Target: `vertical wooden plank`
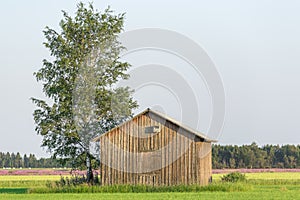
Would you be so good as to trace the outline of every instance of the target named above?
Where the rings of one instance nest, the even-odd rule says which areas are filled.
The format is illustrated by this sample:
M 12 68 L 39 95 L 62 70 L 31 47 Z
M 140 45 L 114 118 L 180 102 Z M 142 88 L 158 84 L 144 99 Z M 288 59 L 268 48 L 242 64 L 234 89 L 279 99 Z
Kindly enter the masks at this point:
M 139 139 L 140 143 L 139 141 L 140 147 L 140 152 L 144 151 L 144 140 L 142 139 L 143 135 L 143 128 L 144 116 L 141 116 L 140 121 L 140 129 L 139 133 L 140 135 Z
M 179 184 L 184 184 L 185 179 L 184 175 L 185 177 L 185 170 L 186 170 L 184 165 L 185 161 L 185 138 L 184 136 L 180 134 L 181 142 L 181 156 L 180 160 L 181 174 L 181 183 Z
M 169 185 L 173 185 L 173 164 L 174 158 L 173 160 L 174 147 L 174 143 L 173 141 L 176 136 L 176 134 L 173 130 L 169 128 L 168 131 L 169 139 L 168 143 L 169 149 L 168 153 L 169 155 L 168 154 L 169 159 L 168 172 L 169 170 L 168 175 L 168 179 Z
M 115 131 L 116 138 L 115 142 L 114 146 L 115 145 L 117 149 L 115 157 L 117 168 L 116 173 L 116 184 L 120 184 L 119 180 L 120 181 L 119 177 L 120 175 L 120 159 L 119 161 L 120 154 L 119 156 L 120 152 L 120 146 L 119 148 L 120 144 L 119 146 L 120 142 L 120 138 L 119 129 L 118 127 Z
M 147 141 L 147 151 L 150 151 L 151 149 L 151 139 L 152 141 L 151 135 L 153 134 L 148 134 L 146 141 Z M 146 123 L 145 127 L 151 126 L 150 125 L 150 117 L 148 116 L 146 116 Z M 150 162 L 149 164 L 151 164 Z
M 142 129 L 141 131 L 142 121 L 142 117 L 139 117 L 138 120 L 138 126 L 139 124 L 138 129 L 138 142 L 137 147 L 139 155 L 141 151 L 141 145 L 142 147 L 141 140 L 141 133 Z M 141 160 L 140 162 L 139 158 L 138 156 L 137 163 L 137 171 L 140 172 L 141 164 L 140 165 Z M 139 176 L 138 175 L 139 183 L 141 183 L 140 180 L 141 177 Z
M 177 170 L 177 178 L 176 176 L 177 180 L 176 183 L 177 185 L 181 183 L 181 179 L 180 181 L 181 177 L 180 159 L 181 143 L 181 139 L 179 134 L 177 134 L 177 141 L 176 139 L 177 143 L 176 141 L 177 146 L 177 150 L 176 153 L 177 151 L 176 157 L 178 158 L 176 162 L 177 162 L 177 166 L 176 164 Z
M 167 126 L 165 129 L 165 142 L 166 148 L 165 157 L 166 161 L 165 168 L 165 181 L 166 185 L 169 185 L 169 178 L 168 180 L 169 173 L 169 169 L 168 171 L 169 167 L 169 130 Z
M 106 150 L 105 155 L 105 162 L 106 160 L 105 169 L 105 182 L 107 186 L 109 184 L 108 180 L 109 170 L 108 166 L 109 160 L 109 154 L 107 146 L 107 144 L 108 146 L 107 141 L 105 141 L 105 152 Z M 108 136 L 105 136 L 105 139 L 108 140 Z
M 170 129 L 167 127 L 165 131 L 165 135 L 167 148 L 165 149 L 167 150 L 166 153 L 166 162 L 167 160 L 166 167 L 166 183 L 169 187 L 170 183 L 169 170 L 170 169 L 169 165 L 170 161 L 170 153 L 171 149 L 169 148 L 171 148 L 170 143 Z
M 202 144 L 204 143 L 200 142 L 199 143 L 199 150 L 198 150 L 200 153 L 200 159 L 199 157 L 200 161 L 200 174 L 199 172 L 200 176 L 200 184 L 203 185 L 203 161 L 204 159 L 202 157 L 202 149 L 203 145 Z
M 194 145 L 194 151 L 195 149 L 194 154 L 195 170 L 196 180 L 195 180 L 197 184 L 200 184 L 199 174 L 198 171 L 199 173 L 200 164 L 198 160 L 198 153 L 197 149 L 198 150 L 197 146 L 197 142 L 195 142 Z
M 103 160 L 102 160 L 104 156 L 103 153 L 104 143 L 103 145 L 103 140 L 104 139 L 100 138 L 100 150 L 101 148 L 100 152 L 100 156 L 101 162 L 100 161 L 101 176 L 101 183 L 103 186 L 105 182 L 104 181 L 104 176 L 105 172 L 104 167 Z
M 125 124 L 122 129 L 123 129 L 122 132 L 122 145 L 121 143 L 122 147 L 122 170 L 123 168 L 122 175 L 122 184 L 126 184 L 126 151 L 125 153 L 126 147 L 126 129 Z
M 147 123 L 146 117 L 147 116 L 143 115 L 142 126 L 142 134 L 146 134 L 145 133 L 144 129 Z M 147 140 L 144 138 L 142 138 L 143 142 L 143 150 L 144 152 L 147 148 Z
M 105 141 L 104 139 L 105 143 L 104 145 L 105 147 L 105 157 L 104 155 L 105 161 L 105 178 L 106 184 L 109 184 L 109 180 L 108 177 L 110 172 L 109 167 L 108 167 L 110 163 L 109 164 L 110 160 L 109 161 L 110 157 L 110 152 L 106 149 L 108 149 L 108 142 L 107 142 L 109 139 L 108 133 L 105 137 Z
M 137 161 L 135 161 L 136 159 L 135 154 L 136 156 L 135 152 L 136 154 L 136 128 L 135 128 L 137 124 L 136 123 L 136 119 L 134 119 L 132 125 L 132 131 L 133 139 L 132 154 L 133 155 L 132 160 L 132 171 L 135 172 L 136 168 L 134 167 L 136 167 L 135 162 Z M 137 173 L 133 173 L 133 184 L 136 184 L 136 174 Z
M 135 174 L 134 175 L 134 184 L 138 184 L 138 179 L 136 171 L 137 171 L 137 160 L 138 144 L 138 128 L 137 130 L 138 124 L 138 118 L 136 118 L 133 125 L 134 137 L 134 156 L 135 156 L 133 160 L 134 170 Z
M 160 123 L 161 129 L 159 140 L 160 146 L 159 148 L 161 149 L 161 161 L 160 178 L 160 183 L 161 185 L 165 185 L 164 179 L 165 171 L 165 143 L 164 139 L 165 141 L 164 130 L 164 126 L 161 124 Z
M 130 140 L 130 122 L 131 124 L 130 120 L 127 124 L 127 133 L 126 131 L 127 135 L 126 133 L 127 141 L 127 151 L 126 153 L 127 157 L 126 155 L 127 169 L 127 183 L 125 184 L 131 184 L 131 180 L 129 179 L 131 179 L 130 166 L 130 149 L 131 145 Z
M 205 155 L 205 152 L 207 147 L 207 143 L 206 142 L 204 143 L 203 141 L 202 145 L 203 144 L 202 150 L 202 154 L 200 155 L 202 155 L 203 163 L 203 167 L 202 171 L 203 175 L 203 184 L 207 184 L 207 174 L 208 176 L 207 172 L 208 173 L 207 169 L 208 159 L 207 155 Z
M 116 141 L 117 139 L 115 146 L 116 144 L 117 152 L 117 164 L 118 168 L 117 173 L 117 184 L 121 184 L 122 179 L 121 178 L 122 172 L 121 168 L 122 170 L 122 163 L 121 146 L 121 138 L 122 132 L 120 127 L 116 129 Z
M 196 170 L 197 184 L 200 184 L 200 176 L 199 172 L 200 168 L 200 163 L 198 157 L 199 157 L 198 146 L 196 141 L 195 143 L 195 153 L 196 157 L 195 158 L 196 166 Z
M 208 163 L 209 171 L 209 179 L 211 179 L 212 175 L 212 147 L 211 142 L 209 147 L 210 149 L 209 156 L 208 154 L 209 158 L 209 165 Z
M 110 177 L 109 179 L 110 175 L 110 166 L 109 168 L 110 162 L 110 151 L 107 151 L 107 155 L 106 153 L 107 159 L 107 176 L 106 174 L 107 181 L 108 186 L 110 183 Z M 108 142 L 109 140 L 109 134 L 107 134 L 107 138 L 106 138 Z M 108 144 L 106 144 L 106 147 L 108 147 Z
M 113 168 L 112 173 L 112 184 L 116 184 L 116 170 L 117 169 Z M 113 145 L 116 144 L 116 136 L 115 131 L 116 133 L 115 129 L 113 132 L 112 130 L 112 143 Z M 112 151 L 112 162 L 115 163 L 116 159 L 115 161 L 116 155 L 115 156 L 116 152 L 114 150 L 114 148 Z
M 111 183 L 111 166 L 110 168 L 111 164 L 111 151 L 109 150 L 107 154 L 108 154 L 108 172 L 107 177 L 109 186 Z M 108 138 L 108 141 L 111 141 L 110 133 L 107 134 Z
M 115 137 L 114 146 L 115 144 L 114 153 L 115 151 L 114 161 L 116 166 L 115 173 L 115 184 L 118 184 L 118 174 L 119 170 L 118 155 L 119 150 L 117 149 L 119 140 L 118 139 L 118 131 L 116 128 L 114 132 Z
M 126 123 L 125 126 L 124 141 L 124 156 L 125 154 L 124 160 L 125 166 L 125 170 L 124 174 L 125 172 L 124 183 L 127 184 L 128 184 L 128 161 L 127 157 L 128 153 L 127 154 L 128 148 L 128 123 Z
M 103 174 L 103 178 L 102 183 L 105 185 L 107 185 L 106 178 L 107 174 L 106 161 L 107 158 L 106 153 L 107 152 L 106 149 L 106 143 L 103 142 L 105 141 L 101 142 L 103 143 L 103 149 L 101 159 L 103 159 L 103 163 L 105 160 L 105 164 L 103 164 L 103 172 L 104 170 Z M 104 138 L 106 138 L 106 136 L 104 136 L 103 135 L 102 140 L 105 140 Z
M 185 171 L 185 184 L 189 184 L 188 183 L 189 167 L 188 162 L 189 164 L 188 160 L 189 162 L 189 154 L 188 149 L 189 151 L 189 145 L 188 147 L 189 143 L 187 142 L 189 142 L 187 137 L 185 137 L 185 151 L 186 149 L 185 154 L 185 167 L 184 165 Z
M 161 172 L 160 183 L 163 185 L 165 185 L 164 176 L 165 178 L 165 143 L 164 139 L 165 141 L 165 136 L 164 132 L 165 130 L 165 126 L 161 125 L 160 139 L 159 137 L 160 143 L 159 147 L 161 150 L 161 161 L 162 167 L 160 171 Z
M 176 138 L 176 134 L 174 134 L 173 128 L 173 124 L 167 121 L 167 123 L 166 121 L 167 127 L 168 141 L 166 145 L 168 146 L 168 153 L 167 151 L 168 157 L 168 174 L 167 172 L 168 185 L 174 185 L 175 181 L 174 176 L 177 174 L 173 172 L 174 168 L 174 161 L 173 157 L 176 153 L 176 147 L 174 143 L 174 139 Z
M 193 153 L 192 152 L 192 147 L 193 143 L 190 138 L 189 153 L 189 184 L 194 184 L 193 179 L 193 173 L 192 162 L 193 156 L 192 158 Z
M 156 133 L 152 133 L 148 135 L 150 136 L 149 140 L 150 139 L 149 143 L 150 142 L 149 150 L 151 151 L 155 151 L 154 150 L 155 137 Z M 154 126 L 155 123 L 151 117 L 149 115 L 149 126 Z M 153 183 L 153 180 L 151 177 L 152 181 Z
M 181 156 L 180 157 L 180 184 L 184 184 L 184 171 L 185 171 L 184 167 L 183 163 L 184 165 L 184 139 L 182 135 L 180 134 L 179 133 L 180 137 L 180 143 L 181 147 L 180 152 Z
M 156 150 L 154 149 L 155 143 L 155 137 L 157 133 L 152 133 L 154 134 L 149 134 L 151 135 L 150 146 L 150 150 L 152 151 Z M 155 121 L 154 123 L 153 119 L 150 118 L 150 126 L 154 126 L 155 125 Z M 152 181 L 153 183 L 153 180 Z
M 197 143 L 193 142 L 193 149 L 192 147 L 193 153 L 193 157 L 192 155 L 193 159 L 192 161 L 193 169 L 193 177 L 194 183 L 197 183 L 197 155 L 196 148 L 196 144 Z
M 113 184 L 116 184 L 117 178 L 116 180 L 117 176 L 117 170 L 115 169 L 116 165 L 116 156 L 117 152 L 114 148 L 112 152 L 113 154 L 112 158 L 113 166 Z M 114 130 L 112 131 L 112 135 L 113 141 L 112 139 L 112 144 L 115 145 L 117 140 L 116 139 L 116 130 Z
M 159 158 L 158 168 L 156 172 L 156 185 L 160 185 L 161 181 L 161 175 L 162 161 L 162 157 L 161 152 L 162 150 L 160 146 L 160 142 L 159 138 L 161 137 L 161 133 L 160 131 L 157 135 L 156 133 L 155 139 L 155 143 L 154 145 L 155 151 L 158 151 L 160 157 Z M 155 125 L 159 126 L 160 127 L 161 127 L 158 122 L 155 121 Z
M 125 122 L 124 126 L 123 141 L 124 139 L 123 143 L 124 147 L 123 146 L 124 154 L 124 162 L 123 160 L 124 164 L 124 184 L 127 184 L 127 173 L 128 175 L 127 170 L 127 146 L 128 148 L 127 141 L 127 125 Z
M 177 146 L 178 140 L 177 142 L 178 138 L 178 135 L 176 131 L 174 135 L 172 138 L 173 143 L 171 147 L 172 147 L 172 174 L 171 179 L 172 177 L 171 183 L 172 185 L 176 185 L 177 183 L 177 158 L 178 144 Z M 170 125 L 171 130 L 170 131 L 175 128 L 173 125 Z
M 145 120 L 145 116 L 142 116 L 141 119 L 141 137 L 142 135 L 141 139 L 142 143 L 141 141 L 142 146 L 141 151 L 145 151 L 145 141 L 142 137 L 144 136 L 144 130 Z M 142 168 L 142 164 L 143 160 L 140 160 L 139 172 L 141 172 Z M 144 181 L 144 177 L 141 178 L 143 178 L 142 181 Z M 142 157 L 141 159 L 143 159 Z
M 115 129 L 114 132 L 114 141 L 113 145 L 115 145 L 114 152 L 114 159 L 113 157 L 115 165 L 116 168 L 114 174 L 115 172 L 114 178 L 115 176 L 114 180 L 115 184 L 118 184 L 119 169 L 119 150 L 117 149 L 118 147 L 119 138 L 118 129 Z
M 185 131 L 184 130 L 185 134 L 184 139 L 185 145 L 184 164 L 184 169 L 185 173 L 184 176 L 184 180 L 185 184 L 188 184 L 188 139 L 186 135 L 188 133 Z
M 130 141 L 130 153 L 129 162 L 130 160 L 129 167 L 130 171 L 133 172 L 133 159 L 134 161 L 133 156 L 134 143 L 133 139 L 134 139 L 132 135 L 133 135 L 133 121 L 131 121 L 130 124 L 130 129 L 129 133 Z M 130 173 L 130 184 L 134 184 L 134 174 L 132 173 Z
M 123 127 L 120 127 L 118 133 L 119 131 L 119 140 L 118 145 L 120 150 L 119 153 L 119 169 L 120 167 L 119 175 L 119 179 L 118 183 L 120 184 L 124 184 L 123 180 L 125 179 L 123 179 L 124 173 L 124 162 L 123 147 L 124 149 L 123 144 L 123 140 L 124 132 Z
M 192 169 L 192 144 L 190 140 L 192 139 L 189 139 L 189 143 L 188 156 L 188 170 L 189 168 L 188 177 L 188 184 L 193 184 Z

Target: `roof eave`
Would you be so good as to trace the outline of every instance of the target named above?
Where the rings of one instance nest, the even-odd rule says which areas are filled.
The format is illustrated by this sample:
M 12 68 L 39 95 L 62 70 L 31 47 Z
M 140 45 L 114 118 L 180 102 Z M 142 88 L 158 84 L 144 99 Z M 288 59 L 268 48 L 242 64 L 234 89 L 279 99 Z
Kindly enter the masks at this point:
M 129 120 L 125 122 L 124 122 L 110 130 L 91 140 L 94 142 L 96 142 L 100 140 L 100 138 L 113 130 L 118 128 L 127 123 L 131 120 L 135 118 L 145 114 L 146 113 L 150 112 L 160 117 L 170 121 L 171 122 L 184 129 L 187 131 L 192 133 L 199 137 L 204 139 L 204 141 L 209 142 L 215 143 L 219 141 L 212 139 L 209 138 L 204 134 L 194 130 L 184 125 L 176 120 L 171 118 L 156 111 L 154 111 L 149 108 L 147 108 L 147 109 L 140 113 L 135 116 Z

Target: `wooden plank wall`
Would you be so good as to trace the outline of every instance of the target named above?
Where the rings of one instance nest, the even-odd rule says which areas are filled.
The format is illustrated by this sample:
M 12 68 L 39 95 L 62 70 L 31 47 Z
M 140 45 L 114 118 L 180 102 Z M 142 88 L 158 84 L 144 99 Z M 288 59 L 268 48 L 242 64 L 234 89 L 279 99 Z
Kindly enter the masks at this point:
M 194 135 L 184 130 L 178 130 L 178 126 L 157 116 L 149 115 L 141 115 L 137 117 L 117 128 L 100 138 L 101 159 L 105 164 L 102 163 L 100 167 L 101 181 L 102 185 L 123 184 L 138 184 L 161 185 L 196 184 L 207 185 L 212 174 L 211 153 L 211 144 L 203 142 L 190 142 Z M 143 128 L 148 126 L 160 126 L 160 133 L 146 134 Z M 113 150 L 107 141 L 115 145 Z M 154 155 L 153 159 L 149 159 L 149 154 Z M 151 171 L 148 169 L 156 169 Z M 185 153 L 181 154 L 186 149 Z

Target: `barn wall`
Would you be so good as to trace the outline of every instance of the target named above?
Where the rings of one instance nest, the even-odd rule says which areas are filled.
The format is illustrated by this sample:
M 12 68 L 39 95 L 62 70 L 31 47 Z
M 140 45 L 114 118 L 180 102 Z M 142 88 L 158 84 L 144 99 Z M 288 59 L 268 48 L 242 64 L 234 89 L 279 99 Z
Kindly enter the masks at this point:
M 161 185 L 193 184 L 195 183 L 203 185 L 207 184 L 211 176 L 211 144 L 203 142 L 191 142 L 195 136 L 187 131 L 182 130 L 176 125 L 157 116 L 149 114 L 141 115 L 108 133 L 100 138 L 101 159 L 109 165 L 101 164 L 100 170 L 101 174 L 101 181 L 103 185 L 122 184 L 138 184 Z M 156 125 L 160 126 L 160 132 L 155 134 L 145 134 L 144 127 L 149 126 L 154 126 Z M 106 141 L 110 141 L 117 148 L 125 150 L 124 151 L 112 150 Z M 138 158 L 131 154 L 125 154 L 126 151 L 133 153 L 137 153 L 142 156 Z M 182 155 L 179 153 L 186 149 L 188 150 Z M 150 159 L 146 156 L 150 154 L 154 156 Z M 146 171 L 153 168 L 158 169 L 153 171 Z M 112 168 L 107 166 L 113 166 Z M 175 162 L 170 161 L 175 160 Z

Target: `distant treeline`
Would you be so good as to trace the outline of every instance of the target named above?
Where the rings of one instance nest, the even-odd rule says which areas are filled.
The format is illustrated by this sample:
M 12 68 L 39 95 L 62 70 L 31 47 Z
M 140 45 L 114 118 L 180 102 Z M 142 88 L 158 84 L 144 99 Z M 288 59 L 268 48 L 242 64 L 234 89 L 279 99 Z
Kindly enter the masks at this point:
M 4 153 L 0 152 L 0 167 L 3 168 L 52 168 L 65 167 L 63 166 L 57 162 L 57 160 L 50 158 L 43 158 L 37 159 L 35 155 L 33 154 L 26 155 L 25 153 L 23 157 L 19 152 L 15 153 L 8 153 L 10 152 Z
M 255 143 L 250 144 L 252 145 L 244 145 L 240 146 L 234 145 L 213 145 L 212 150 L 212 165 L 214 169 L 233 168 L 300 168 L 300 145 L 267 145 L 260 147 Z M 0 153 L 0 167 L 3 168 L 48 168 L 69 167 L 72 165 L 68 164 L 62 166 L 57 160 L 50 158 L 43 158 L 37 159 L 34 154 L 32 154 L 21 156 L 20 153 Z
M 212 152 L 212 165 L 214 169 L 231 168 L 300 168 L 300 145 L 267 145 L 260 147 L 255 143 L 250 144 L 252 145 L 244 145 L 240 146 L 234 145 L 228 145 L 224 146 L 220 145 L 213 145 Z

